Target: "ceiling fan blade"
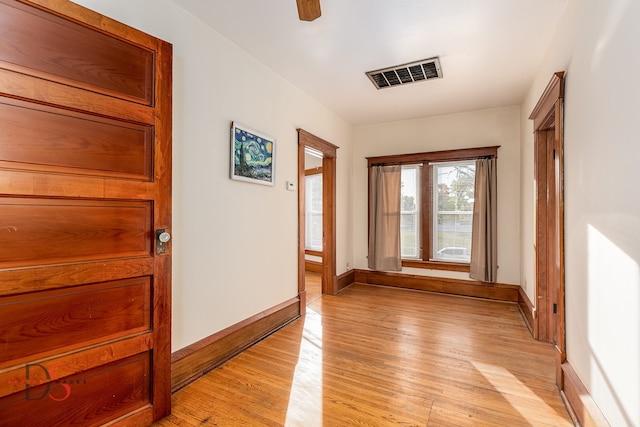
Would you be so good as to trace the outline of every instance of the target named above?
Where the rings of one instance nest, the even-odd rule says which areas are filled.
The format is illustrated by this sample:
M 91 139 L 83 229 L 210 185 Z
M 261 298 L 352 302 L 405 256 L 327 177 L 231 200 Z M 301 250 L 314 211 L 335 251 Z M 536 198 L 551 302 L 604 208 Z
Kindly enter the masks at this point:
M 299 19 L 305 21 L 312 21 L 316 19 L 321 16 L 320 0 L 296 0 L 297 4 Z

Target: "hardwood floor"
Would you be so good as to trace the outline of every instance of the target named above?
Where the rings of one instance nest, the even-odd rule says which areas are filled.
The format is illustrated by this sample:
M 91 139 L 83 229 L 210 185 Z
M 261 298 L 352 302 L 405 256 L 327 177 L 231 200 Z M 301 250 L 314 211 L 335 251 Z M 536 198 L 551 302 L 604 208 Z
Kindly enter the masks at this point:
M 307 305 L 311 304 L 314 301 L 322 296 L 322 274 L 308 271 L 305 271 L 305 287 L 307 295 Z
M 554 383 L 554 363 L 551 345 L 532 340 L 515 303 L 497 302 L 392 288 L 355 284 L 337 296 L 323 296 L 309 305 L 305 317 L 293 322 L 205 376 L 174 394 L 172 415 L 155 426 L 355 426 L 572 426 Z

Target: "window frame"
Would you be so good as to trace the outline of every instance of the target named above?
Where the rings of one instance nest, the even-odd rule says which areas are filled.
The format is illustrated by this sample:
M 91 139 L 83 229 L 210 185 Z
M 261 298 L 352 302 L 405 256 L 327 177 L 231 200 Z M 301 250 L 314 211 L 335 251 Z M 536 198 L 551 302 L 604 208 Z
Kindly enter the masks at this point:
M 407 267 L 464 272 L 469 272 L 470 264 L 450 261 L 432 260 L 432 247 L 433 205 L 432 182 L 433 168 L 429 163 L 440 162 L 452 162 L 466 160 L 476 160 L 482 158 L 497 158 L 497 151 L 500 146 L 483 147 L 405 154 L 389 155 L 385 156 L 367 157 L 368 172 L 372 166 L 405 165 L 422 164 L 422 172 L 420 178 L 420 209 L 421 251 L 422 259 L 402 259 L 402 266 Z
M 307 242 L 306 240 L 308 237 L 308 233 L 305 232 L 305 254 L 310 255 L 318 256 L 322 257 L 323 251 L 322 253 L 322 248 L 319 250 L 312 247 L 307 246 Z M 310 169 L 305 170 L 305 186 L 306 184 L 306 178 L 310 176 L 321 174 L 323 173 L 323 169 L 321 166 Z M 306 202 L 307 202 L 305 194 L 305 216 L 307 215 Z M 306 222 L 305 223 L 305 227 L 307 227 Z M 322 211 L 319 213 L 324 214 Z M 307 231 L 309 230 L 304 230 Z

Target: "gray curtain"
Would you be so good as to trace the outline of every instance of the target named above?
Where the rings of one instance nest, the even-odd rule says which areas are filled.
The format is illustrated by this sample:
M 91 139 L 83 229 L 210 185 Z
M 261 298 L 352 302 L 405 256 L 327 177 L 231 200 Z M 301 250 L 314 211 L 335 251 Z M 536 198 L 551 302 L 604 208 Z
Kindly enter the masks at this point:
M 371 269 L 381 271 L 401 271 L 400 213 L 401 187 L 401 166 L 371 166 L 370 171 L 370 196 L 369 216 L 370 214 L 368 266 Z
M 470 278 L 486 282 L 495 282 L 497 277 L 497 183 L 496 162 L 495 158 L 478 159 L 476 163 L 474 204 L 470 269 Z

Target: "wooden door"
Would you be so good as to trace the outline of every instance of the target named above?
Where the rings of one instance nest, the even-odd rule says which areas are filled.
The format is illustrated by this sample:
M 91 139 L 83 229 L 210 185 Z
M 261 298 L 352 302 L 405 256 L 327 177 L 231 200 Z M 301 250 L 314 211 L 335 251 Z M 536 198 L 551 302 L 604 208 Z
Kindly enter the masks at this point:
M 0 234 L 0 426 L 100 425 L 109 422 L 124 425 L 146 425 L 170 412 L 170 333 L 171 243 L 156 246 L 158 229 L 171 230 L 171 45 L 64 0 L 0 1 Z

